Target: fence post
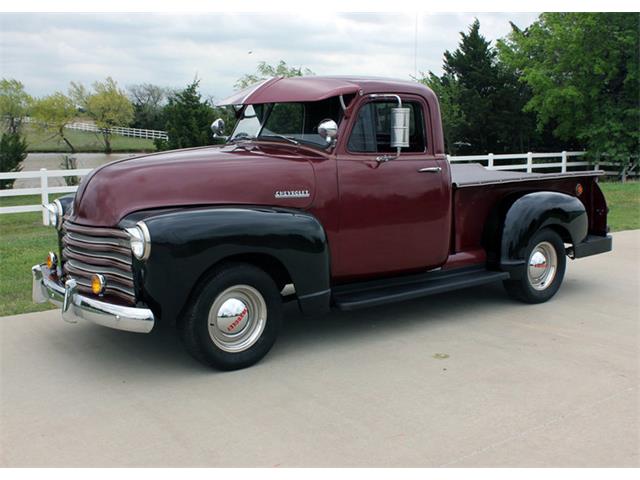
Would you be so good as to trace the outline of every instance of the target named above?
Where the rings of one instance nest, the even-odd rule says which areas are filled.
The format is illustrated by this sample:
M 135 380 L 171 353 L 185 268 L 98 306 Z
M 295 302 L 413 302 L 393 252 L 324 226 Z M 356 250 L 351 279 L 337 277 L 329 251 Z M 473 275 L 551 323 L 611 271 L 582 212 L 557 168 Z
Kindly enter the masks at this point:
M 494 155 L 493 153 L 489 153 L 488 156 L 488 164 L 487 168 L 492 169 L 493 169 L 494 165 Z
M 45 226 L 49 225 L 49 213 L 45 206 L 49 203 L 48 194 L 48 183 L 47 168 L 41 168 L 40 171 L 41 200 L 42 206 L 42 219 Z
M 561 171 L 562 173 L 566 173 L 567 169 L 567 153 L 566 151 L 562 151 L 561 153 L 562 157 L 562 162 Z
M 533 159 L 533 153 L 531 152 L 527 152 L 527 164 L 526 169 L 527 173 L 532 173 Z

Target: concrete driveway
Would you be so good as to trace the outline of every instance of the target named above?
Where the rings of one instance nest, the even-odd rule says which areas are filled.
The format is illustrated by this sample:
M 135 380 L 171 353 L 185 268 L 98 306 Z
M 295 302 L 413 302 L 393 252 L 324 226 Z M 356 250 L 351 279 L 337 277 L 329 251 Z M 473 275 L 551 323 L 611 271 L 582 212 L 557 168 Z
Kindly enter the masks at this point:
M 640 231 L 615 233 L 613 253 L 571 262 L 562 289 L 552 301 L 535 307 L 512 302 L 498 284 L 355 313 L 339 313 L 308 321 L 290 311 L 282 335 L 272 352 L 257 366 L 238 372 L 222 373 L 205 369 L 186 355 L 170 329 L 160 329 L 148 335 L 127 334 L 87 324 L 69 325 L 62 322 L 57 311 L 1 318 L 0 465 L 5 466 L 566 466 L 640 466 L 639 418 L 640 318 L 639 259 Z

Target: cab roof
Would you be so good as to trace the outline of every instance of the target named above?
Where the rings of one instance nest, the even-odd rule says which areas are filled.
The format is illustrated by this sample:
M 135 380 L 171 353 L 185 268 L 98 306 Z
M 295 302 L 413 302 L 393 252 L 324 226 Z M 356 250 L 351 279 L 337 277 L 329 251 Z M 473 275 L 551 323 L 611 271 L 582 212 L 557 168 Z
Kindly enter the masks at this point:
M 310 102 L 319 101 L 341 95 L 357 94 L 364 95 L 372 93 L 399 93 L 420 95 L 430 100 L 435 98 L 433 92 L 425 86 L 417 82 L 374 77 L 326 76 L 305 76 L 303 77 L 274 77 L 236 92 L 230 96 L 216 103 L 218 106 L 256 104 L 287 102 Z

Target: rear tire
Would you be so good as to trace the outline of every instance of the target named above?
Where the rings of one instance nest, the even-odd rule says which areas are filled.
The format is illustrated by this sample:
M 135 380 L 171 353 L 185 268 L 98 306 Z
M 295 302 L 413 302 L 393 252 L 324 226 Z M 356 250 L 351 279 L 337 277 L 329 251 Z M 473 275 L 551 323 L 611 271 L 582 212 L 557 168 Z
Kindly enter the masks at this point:
M 282 303 L 280 293 L 273 279 L 261 269 L 248 264 L 235 263 L 226 265 L 216 270 L 203 281 L 198 290 L 195 301 L 179 325 L 180 336 L 187 351 L 203 364 L 222 370 L 232 370 L 244 368 L 254 364 L 264 357 L 273 345 L 281 327 L 282 317 Z
M 526 262 L 518 273 L 518 278 L 504 281 L 503 283 L 507 292 L 511 297 L 526 303 L 535 304 L 545 302 L 555 295 L 562 283 L 566 267 L 566 258 L 564 244 L 560 236 L 551 229 L 541 229 L 530 240 L 525 254 Z

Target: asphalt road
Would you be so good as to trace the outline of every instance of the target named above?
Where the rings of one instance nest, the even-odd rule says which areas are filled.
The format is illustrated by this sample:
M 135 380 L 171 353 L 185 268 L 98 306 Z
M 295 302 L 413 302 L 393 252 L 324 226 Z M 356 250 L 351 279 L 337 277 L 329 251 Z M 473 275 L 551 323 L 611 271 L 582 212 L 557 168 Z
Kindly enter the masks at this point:
M 0 466 L 587 466 L 640 466 L 639 381 L 640 359 L 639 231 L 614 234 L 614 253 L 570 262 L 563 287 L 552 301 L 535 307 L 512 302 L 498 284 L 381 308 L 308 320 L 289 311 L 283 334 L 271 353 L 258 365 L 242 371 L 222 373 L 205 369 L 185 354 L 170 328 L 139 336 L 87 324 L 69 325 L 60 320 L 58 311 L 1 318 L 0 396 Z

